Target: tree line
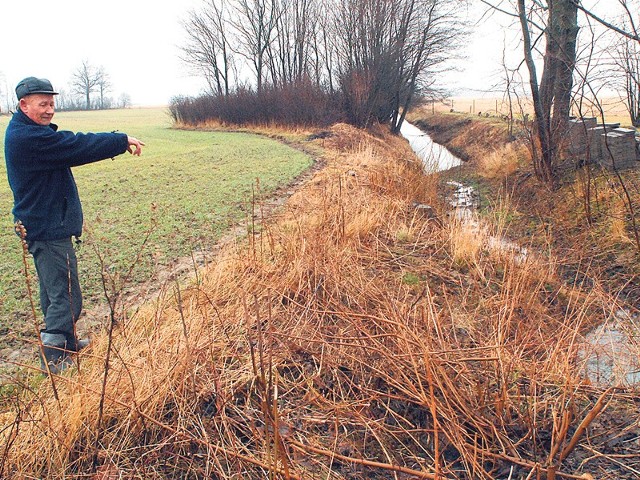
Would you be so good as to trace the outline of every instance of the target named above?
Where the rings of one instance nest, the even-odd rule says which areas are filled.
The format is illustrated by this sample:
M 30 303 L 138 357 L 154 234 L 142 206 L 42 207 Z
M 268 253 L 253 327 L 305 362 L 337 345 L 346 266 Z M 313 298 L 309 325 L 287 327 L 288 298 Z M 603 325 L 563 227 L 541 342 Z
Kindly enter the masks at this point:
M 296 99 L 311 96 L 316 100 L 305 103 L 307 108 L 319 108 L 317 119 L 340 117 L 356 125 L 365 126 L 377 121 L 388 124 L 397 132 L 416 95 L 437 95 L 438 75 L 455 52 L 462 33 L 458 11 L 462 3 L 437 0 L 205 0 L 200 8 L 191 11 L 183 24 L 188 39 L 182 49 L 183 60 L 198 75 L 206 80 L 208 91 L 202 99 L 184 98 L 173 99 L 171 110 L 177 120 L 196 121 L 203 115 L 238 111 L 231 106 L 237 100 L 242 103 L 251 96 L 256 106 L 270 96 L 275 104 L 262 105 L 271 112 L 300 109 Z M 292 102 L 278 108 L 277 101 Z
M 80 64 L 72 73 L 68 91 L 61 89 L 56 101 L 57 108 L 61 110 L 88 110 L 95 109 L 97 110 L 115 108 L 126 108 L 131 106 L 131 98 L 127 93 L 123 93 L 116 99 L 109 95 L 112 91 L 113 87 L 110 76 L 103 66 L 97 67 L 91 64 L 89 60 L 85 59 Z
M 118 108 L 126 108 L 131 106 L 131 98 L 127 93 L 123 93 L 115 100 L 111 95 L 113 86 L 109 74 L 103 66 L 97 67 L 85 59 L 72 73 L 67 89 L 56 86 L 59 94 L 56 98 L 56 110 L 92 110 Z M 11 88 L 9 88 L 4 80 L 0 86 L 0 101 L 2 105 L 0 113 L 12 111 L 15 107 L 16 99 Z M 5 77 L 0 74 L 1 79 Z
M 329 123 L 338 119 L 365 127 L 375 122 L 387 124 L 397 133 L 408 110 L 418 97 L 437 98 L 443 93 L 439 79 L 467 31 L 458 13 L 467 5 L 484 4 L 489 10 L 510 16 L 521 31 L 523 59 L 515 69 L 505 68 L 506 95 L 519 95 L 526 84 L 535 109 L 532 143 L 535 175 L 544 182 L 553 183 L 570 112 L 581 108 L 586 91 L 597 97 L 596 69 L 600 68 L 606 83 L 613 77 L 621 81 L 632 123 L 640 125 L 640 77 L 637 0 L 612 0 L 607 5 L 618 8 L 617 21 L 607 21 L 578 0 L 374 0 L 204 0 L 200 8 L 191 11 L 183 24 L 187 39 L 182 49 L 183 61 L 198 75 L 206 80 L 208 93 L 198 98 L 179 97 L 172 101 L 171 109 L 174 119 L 188 123 L 196 123 L 213 119 L 231 123 L 278 122 Z M 582 41 L 579 36 L 579 13 L 586 26 Z M 595 38 L 596 25 L 604 27 L 608 34 Z M 608 48 L 618 55 L 609 53 L 605 62 L 602 52 Z

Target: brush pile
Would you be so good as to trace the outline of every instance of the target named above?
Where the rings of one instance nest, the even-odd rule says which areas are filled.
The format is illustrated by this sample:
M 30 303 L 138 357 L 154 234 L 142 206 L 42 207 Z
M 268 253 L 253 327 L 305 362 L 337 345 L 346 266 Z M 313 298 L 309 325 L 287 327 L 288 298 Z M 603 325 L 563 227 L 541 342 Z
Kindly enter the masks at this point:
M 553 256 L 527 255 L 492 247 L 488 239 L 498 227 L 472 227 L 448 218 L 437 195 L 437 178 L 426 176 L 402 139 L 366 133 L 338 123 L 314 142 L 324 147 L 326 166 L 291 197 L 275 218 L 262 221 L 260 199 L 247 223 L 249 237 L 227 245 L 189 284 L 165 284 L 157 299 L 132 313 L 123 306 L 114 310 L 113 334 L 100 337 L 75 370 L 17 394 L 11 411 L 4 413 L 0 473 L 4 478 L 91 479 L 414 479 L 575 478 L 630 478 L 640 469 L 638 456 L 610 457 L 612 438 L 620 449 L 638 441 L 637 408 L 630 390 L 596 388 L 583 379 L 579 352 L 582 335 L 611 301 L 595 287 L 586 293 L 558 281 Z M 439 215 L 426 215 L 414 205 L 429 203 Z M 624 415 L 603 417 L 604 411 L 628 412 Z

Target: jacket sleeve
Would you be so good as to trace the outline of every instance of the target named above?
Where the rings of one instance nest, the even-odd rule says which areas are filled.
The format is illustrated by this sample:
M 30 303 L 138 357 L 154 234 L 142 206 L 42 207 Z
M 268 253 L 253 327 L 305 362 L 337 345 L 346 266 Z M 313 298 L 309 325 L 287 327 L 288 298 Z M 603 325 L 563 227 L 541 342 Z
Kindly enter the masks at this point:
M 125 152 L 128 146 L 128 136 L 123 133 L 75 133 L 68 131 L 57 132 L 52 129 L 41 130 L 39 135 L 31 137 L 28 145 L 23 145 L 22 151 L 20 155 L 23 168 L 30 171 L 36 171 L 51 170 L 82 165 L 114 157 Z

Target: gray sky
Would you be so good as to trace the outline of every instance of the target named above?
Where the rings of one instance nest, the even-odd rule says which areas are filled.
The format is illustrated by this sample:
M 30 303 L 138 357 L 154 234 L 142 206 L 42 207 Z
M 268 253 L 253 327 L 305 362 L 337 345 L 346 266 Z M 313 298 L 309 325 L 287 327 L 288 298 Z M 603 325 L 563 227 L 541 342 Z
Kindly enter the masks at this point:
M 178 57 L 184 31 L 179 22 L 193 6 L 199 4 L 201 0 L 111 0 L 104 2 L 81 0 L 0 0 L 0 16 L 2 23 L 0 30 L 0 68 L 0 89 L 13 91 L 16 84 L 24 77 L 33 76 L 48 78 L 56 89 L 67 89 L 73 72 L 85 58 L 94 66 L 103 66 L 110 76 L 113 88 L 112 97 L 117 98 L 121 92 L 128 93 L 136 105 L 165 105 L 174 94 L 197 94 L 203 86 L 199 81 L 189 76 Z
M 134 105 L 165 105 L 176 94 L 198 94 L 204 86 L 203 82 L 191 76 L 179 59 L 180 47 L 183 43 L 184 31 L 180 23 L 190 9 L 202 4 L 202 0 L 111 0 L 107 3 L 84 0 L 0 0 L 0 17 L 3 21 L 0 31 L 0 90 L 12 91 L 19 80 L 31 75 L 50 79 L 55 88 L 68 90 L 72 74 L 86 58 L 94 67 L 103 66 L 110 76 L 113 89 L 111 96 L 116 99 L 123 92 L 129 94 Z M 518 29 L 513 29 L 513 19 L 498 12 L 482 21 L 468 38 L 462 52 L 468 58 L 457 63 L 458 70 L 447 75 L 444 82 L 455 95 L 476 97 L 497 95 L 486 92 L 501 82 L 501 63 L 503 47 L 512 67 L 523 58 Z M 469 15 L 476 20 L 485 8 L 476 0 Z M 613 6 L 617 4 L 617 0 L 587 0 L 590 4 Z M 505 0 L 493 0 L 494 4 L 509 5 Z
M 503 53 L 510 66 L 517 65 L 523 55 L 523 48 L 520 42 L 521 33 L 514 19 L 498 12 L 492 12 L 484 5 L 474 2 L 467 12 L 467 17 L 470 24 L 470 32 L 465 42 L 462 53 L 464 59 L 454 62 L 458 69 L 450 74 L 457 95 L 473 97 L 502 95 L 504 82 L 504 75 L 502 65 Z

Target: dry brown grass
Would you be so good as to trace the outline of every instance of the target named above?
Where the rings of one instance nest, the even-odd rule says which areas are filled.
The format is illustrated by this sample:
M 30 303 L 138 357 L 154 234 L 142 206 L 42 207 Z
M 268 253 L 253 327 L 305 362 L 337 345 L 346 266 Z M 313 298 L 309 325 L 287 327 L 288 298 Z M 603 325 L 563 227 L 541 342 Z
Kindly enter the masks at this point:
M 423 109 L 426 114 L 433 111 L 440 113 L 450 112 L 452 103 L 454 112 L 469 114 L 478 116 L 478 114 L 494 116 L 509 115 L 509 104 L 503 97 L 486 97 L 482 98 L 462 97 L 454 97 L 443 102 L 439 102 L 434 105 L 426 105 Z M 630 125 L 629 113 L 619 98 L 611 97 L 605 97 L 596 102 L 590 101 L 585 98 L 580 105 L 576 104 L 572 105 L 572 116 L 590 116 L 601 117 L 603 113 L 607 122 L 619 122 L 623 125 Z M 517 117 L 523 112 L 533 115 L 533 105 L 528 99 L 523 99 L 519 104 L 514 99 L 513 111 Z
M 485 151 L 478 160 L 477 165 L 478 173 L 483 176 L 492 179 L 498 179 L 512 176 L 518 169 L 521 165 L 525 164 L 530 156 L 530 152 L 524 145 L 516 143 L 509 143 L 505 145 L 496 145 L 492 151 Z
M 457 478 L 532 478 L 564 474 L 564 478 L 579 478 L 579 464 L 571 461 L 576 441 L 583 439 L 578 425 L 591 414 L 601 392 L 585 384 L 575 360 L 582 328 L 591 321 L 589 310 L 610 300 L 596 288 L 586 294 L 559 284 L 551 255 L 521 257 L 510 250 L 491 248 L 485 237 L 464 232 L 460 223 L 423 217 L 412 205 L 414 201 L 437 203 L 436 178 L 425 176 L 402 140 L 336 125 L 327 139 L 314 141 L 326 150 L 326 166 L 292 197 L 276 219 L 261 221 L 262 201 L 255 201 L 255 215 L 247 219 L 251 237 L 228 244 L 190 285 L 166 284 L 157 300 L 131 314 L 120 310 L 107 370 L 108 337 L 100 338 L 82 361 L 78 371 L 55 378 L 60 400 L 55 402 L 46 383 L 15 398 L 14 407 L 3 414 L 1 473 L 4 477 L 61 479 L 270 478 L 296 479 Z M 100 401 L 105 411 L 99 422 Z

